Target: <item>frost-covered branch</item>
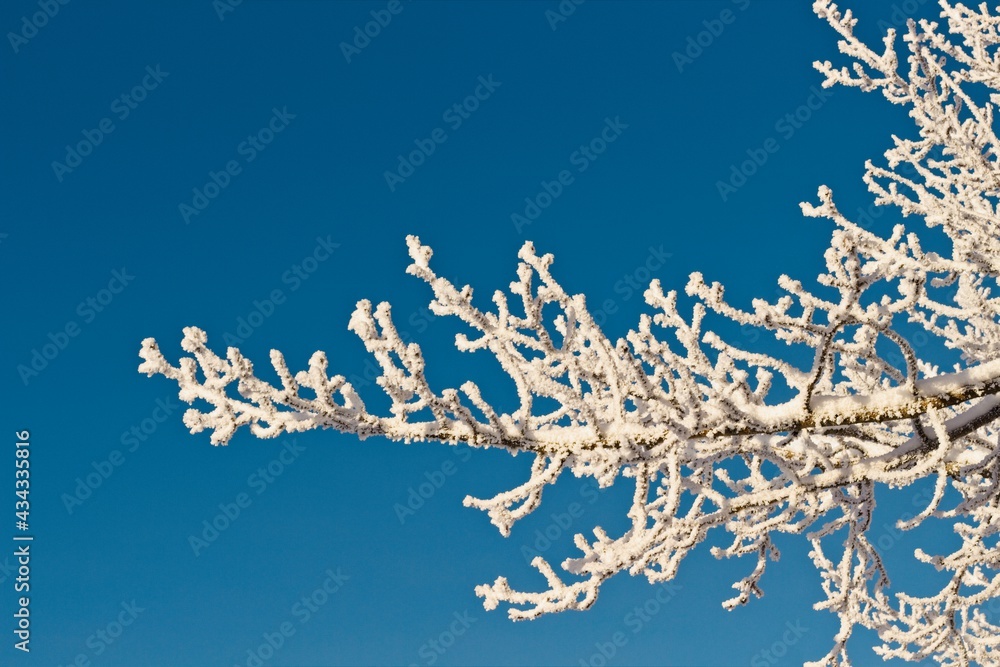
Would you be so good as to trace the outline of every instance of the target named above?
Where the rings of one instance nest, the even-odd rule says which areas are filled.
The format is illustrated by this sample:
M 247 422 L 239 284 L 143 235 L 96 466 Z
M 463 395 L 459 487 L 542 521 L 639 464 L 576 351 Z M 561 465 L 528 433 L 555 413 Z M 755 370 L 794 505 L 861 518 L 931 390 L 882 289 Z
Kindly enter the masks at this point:
M 535 458 L 526 482 L 491 499 L 466 498 L 466 505 L 484 510 L 503 535 L 540 504 L 544 489 L 567 471 L 608 487 L 624 476 L 634 485 L 627 532 L 613 537 L 599 527 L 573 538 L 580 555 L 562 562 L 563 575 L 539 556 L 532 563 L 548 584 L 543 592 L 516 591 L 504 577 L 476 589 L 488 610 L 504 603 L 515 620 L 591 606 L 605 580 L 623 571 L 657 582 L 675 578 L 682 560 L 714 530 L 731 534 L 731 544 L 711 550 L 717 558 L 752 556 L 753 570 L 737 583 L 728 609 L 760 596 L 767 565 L 780 557 L 773 538 L 780 533 L 805 534 L 825 598 L 816 604 L 841 619 L 830 651 L 817 665 L 848 664 L 847 643 L 857 625 L 878 632 L 881 656 L 917 660 L 932 657 L 946 664 L 999 664 L 1000 628 L 988 619 L 983 606 L 1000 594 L 1000 447 L 1000 301 L 993 294 L 1000 274 L 999 177 L 992 112 L 1000 97 L 1000 20 L 985 9 L 940 2 L 948 33 L 931 21 L 910 22 L 904 35 L 905 65 L 893 30 L 874 51 L 853 35 L 857 19 L 831 2 L 818 0 L 813 9 L 835 29 L 849 66 L 815 63 L 827 87 L 838 84 L 882 93 L 892 103 L 906 106 L 916 126 L 916 139 L 894 137 L 884 165 L 867 162 L 865 180 L 879 205 L 893 205 L 944 233 L 930 251 L 901 224 L 884 239 L 842 216 L 828 187 L 819 188 L 817 203 L 801 205 L 805 216 L 827 219 L 835 227 L 815 289 L 784 275 L 778 281 L 784 295 L 773 302 L 755 298 L 747 309 L 728 302 L 723 286 L 693 273 L 682 297 L 653 280 L 644 296 L 652 309 L 624 339 L 610 341 L 594 322 L 583 296 L 566 293 L 550 272 L 554 260 L 525 243 L 510 292 L 496 291 L 488 310 L 474 303 L 472 288 L 455 286 L 431 269 L 431 249 L 409 236 L 410 272 L 431 286 L 433 314 L 458 317 L 470 331 L 455 338 L 458 350 L 493 354 L 517 391 L 517 408 L 508 414 L 490 405 L 474 382 L 436 391 L 427 380 L 420 347 L 401 340 L 387 304 L 359 303 L 348 324 L 382 368 L 377 382 L 392 402 L 387 415 L 373 414 L 343 375 L 330 375 L 326 354 L 316 351 L 305 370 L 292 373 L 280 352 L 270 354 L 277 385 L 258 377 L 251 362 L 233 347 L 222 358 L 210 350 L 205 332 L 187 327 L 180 347 L 189 355 L 171 366 L 151 337 L 142 343 L 140 372 L 175 379 L 189 408 L 183 422 L 195 433 L 209 429 L 212 444 L 225 445 L 244 425 L 258 438 L 319 428 L 406 441 L 440 441 L 529 453 Z M 930 519 L 950 521 L 963 544 L 951 554 L 914 556 L 952 576 L 935 596 L 889 595 L 890 575 L 869 533 L 878 488 L 911 486 L 923 480 L 934 481 L 934 496 L 917 516 L 898 525 L 907 531 Z M 811 363 L 798 366 L 770 353 L 727 341 L 708 326 L 718 320 L 767 333 L 781 344 L 811 350 Z M 955 361 L 947 371 L 939 367 L 949 354 Z

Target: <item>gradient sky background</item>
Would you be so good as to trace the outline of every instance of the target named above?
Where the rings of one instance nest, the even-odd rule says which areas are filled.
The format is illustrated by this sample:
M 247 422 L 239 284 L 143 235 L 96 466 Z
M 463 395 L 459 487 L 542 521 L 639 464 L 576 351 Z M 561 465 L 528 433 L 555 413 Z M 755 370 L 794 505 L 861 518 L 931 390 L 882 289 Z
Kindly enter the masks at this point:
M 783 556 L 764 579 L 766 597 L 730 614 L 719 606 L 752 562 L 716 562 L 704 547 L 688 560 L 663 606 L 645 579 L 620 576 L 606 584 L 594 609 L 513 625 L 503 611 L 485 612 L 472 589 L 503 574 L 519 589 L 536 590 L 545 583 L 524 558 L 540 531 L 562 532 L 545 557 L 555 564 L 572 553 L 572 532 L 623 529 L 627 484 L 596 497 L 593 482 L 563 478 L 538 511 L 504 540 L 481 511 L 462 507 L 465 494 L 487 497 L 524 480 L 530 459 L 436 445 L 405 445 L 320 432 L 261 442 L 243 431 L 224 449 L 185 431 L 179 407 L 158 424 L 158 401 L 178 406 L 174 383 L 137 374 L 139 342 L 152 335 L 175 363 L 183 326 L 201 326 L 216 350 L 274 289 L 285 298 L 239 347 L 263 369 L 272 346 L 301 368 L 315 349 L 325 349 L 335 371 L 362 379 L 372 364 L 346 323 L 358 299 L 391 300 L 399 328 L 424 345 L 431 382 L 440 389 L 473 378 L 509 404 L 512 391 L 490 358 L 461 355 L 451 348 L 456 324 L 424 317 L 430 290 L 407 274 L 406 233 L 433 246 L 436 271 L 488 294 L 513 280 L 517 250 L 527 239 L 556 256 L 555 273 L 569 291 L 586 293 L 593 309 L 610 300 L 605 332 L 622 336 L 646 307 L 627 283 L 655 252 L 671 254 L 652 274 L 678 289 L 695 269 L 727 284 L 734 301 L 773 295 L 779 273 L 811 280 L 820 270 L 831 227 L 800 216 L 798 205 L 827 183 L 849 215 L 871 202 L 861 182 L 864 159 L 880 157 L 892 132 L 911 133 L 903 110 L 855 90 L 838 89 L 820 103 L 812 60 L 837 58 L 835 34 L 801 2 L 586 2 L 552 29 L 558 2 L 409 2 L 349 63 L 341 49 L 387 2 L 244 2 L 221 15 L 212 2 L 70 2 L 24 43 L 1 45 L 6 147 L 0 176 L 5 204 L 0 253 L 4 284 L 4 428 L 10 448 L 0 471 L 1 510 L 13 513 L 13 431 L 32 430 L 33 650 L 29 657 L 12 650 L 13 581 L 0 571 L 0 663 L 15 665 L 69 665 L 81 655 L 93 665 L 239 665 L 286 621 L 295 629 L 267 665 L 412 664 L 604 664 L 598 647 L 620 632 L 627 638 L 607 664 L 725 665 L 798 664 L 826 653 L 837 620 L 810 607 L 822 594 L 803 539 L 782 540 Z M 880 22 L 898 22 L 906 9 L 929 16 L 932 3 L 864 0 L 859 31 L 874 41 Z M 772 136 L 781 148 L 724 202 L 716 183 Z M 518 231 L 510 218 L 565 168 L 575 179 L 531 225 Z M 393 192 L 383 174 L 437 128 L 448 138 Z M 242 171 L 187 225 L 178 208 L 232 159 Z M 242 492 L 253 502 L 198 556 L 188 540 Z M 115 127 L 72 172 L 57 174 L 52 165 L 107 117 Z M 338 569 L 350 578 L 303 624 L 292 608 Z M 600 134 L 609 117 L 628 126 L 582 173 L 570 156 Z M 80 331 L 36 377 L 17 372 L 70 322 Z M 275 107 L 295 116 L 251 162 L 238 146 L 270 122 Z M 474 92 L 481 76 L 500 84 L 457 129 L 441 115 Z M 262 492 L 248 479 L 293 440 L 302 450 Z M 80 505 L 66 506 L 66 497 L 117 450 L 120 464 Z M 317 248 L 318 236 L 340 246 L 299 285 L 286 276 Z M 148 68 L 168 73 L 124 119 L 117 98 L 142 83 Z M 430 477 L 446 479 L 418 511 L 401 521 L 394 508 Z M 90 639 L 132 601 L 143 610 L 112 644 Z M 39 5 L 17 0 L 0 7 L 2 32 L 18 32 Z M 912 544 L 892 537 L 890 558 L 904 579 L 926 582 L 926 570 L 906 567 Z M 98 313 L 85 306 L 123 269 L 135 278 Z M 817 108 L 794 132 L 776 123 L 811 99 Z M 795 624 L 806 631 L 771 661 L 762 655 Z M 702 32 L 703 52 L 679 69 L 674 57 Z M 564 531 L 555 519 L 575 502 L 582 511 Z M 705 31 L 726 9 L 734 19 L 716 37 Z M 872 228 L 886 231 L 900 215 L 878 210 Z M 466 613 L 468 629 L 448 642 L 454 619 Z M 858 633 L 858 664 L 875 661 Z M 381 406 L 377 386 L 360 387 L 363 397 Z M 913 489 L 893 501 L 912 511 Z M 122 437 L 145 425 L 144 442 Z M 635 606 L 657 610 L 637 623 Z

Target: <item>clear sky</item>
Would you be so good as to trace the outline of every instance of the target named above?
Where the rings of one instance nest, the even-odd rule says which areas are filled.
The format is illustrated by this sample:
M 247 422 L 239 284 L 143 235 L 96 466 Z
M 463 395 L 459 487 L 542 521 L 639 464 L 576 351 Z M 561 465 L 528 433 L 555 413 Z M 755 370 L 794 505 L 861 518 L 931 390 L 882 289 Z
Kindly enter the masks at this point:
M 822 595 L 802 539 L 782 540 L 783 556 L 763 581 L 766 597 L 729 614 L 719 606 L 752 562 L 716 562 L 703 547 L 683 564 L 676 586 L 662 590 L 625 574 L 607 583 L 593 609 L 514 625 L 501 610 L 486 613 L 472 589 L 505 574 L 518 589 L 538 590 L 545 582 L 526 562 L 539 551 L 555 564 L 572 554 L 572 532 L 623 529 L 626 485 L 598 495 L 592 482 L 569 477 L 550 490 L 541 509 L 503 539 L 481 511 L 462 507 L 466 494 L 487 497 L 524 480 L 530 459 L 432 444 L 409 445 L 320 432 L 263 441 L 241 432 L 223 449 L 187 432 L 173 382 L 137 373 L 139 343 L 152 335 L 175 363 L 183 326 L 201 326 L 218 352 L 234 341 L 263 368 L 273 346 L 299 367 L 319 348 L 374 406 L 382 405 L 363 346 L 345 327 L 358 299 L 391 300 L 399 328 L 424 346 L 431 382 L 440 389 L 474 378 L 505 403 L 512 390 L 491 359 L 458 354 L 450 347 L 458 326 L 429 316 L 427 286 L 406 274 L 406 233 L 434 247 L 438 273 L 489 294 L 513 280 L 517 250 L 527 239 L 556 256 L 555 274 L 571 292 L 584 292 L 614 338 L 635 325 L 649 278 L 680 289 L 692 270 L 726 283 L 735 300 L 773 296 L 779 273 L 809 280 L 820 272 L 830 226 L 801 216 L 797 205 L 827 183 L 849 215 L 871 202 L 861 182 L 864 159 L 881 157 L 892 132 L 911 133 L 903 110 L 856 90 L 819 91 L 812 60 L 837 58 L 835 34 L 802 1 L 590 2 L 186 2 L 150 3 L 13 0 L 0 7 L 3 103 L 2 220 L 4 427 L 9 450 L 0 466 L 1 525 L 0 663 L 7 665 L 152 665 L 529 664 L 792 665 L 826 653 L 836 618 L 810 608 Z M 31 654 L 14 650 L 14 432 L 31 433 Z M 870 38 L 908 12 L 929 16 L 932 2 L 864 0 L 859 31 Z M 911 544 L 882 529 L 904 579 L 924 576 L 906 565 Z M 870 225 L 884 232 L 900 215 L 876 210 Z M 874 662 L 860 634 L 858 664 Z

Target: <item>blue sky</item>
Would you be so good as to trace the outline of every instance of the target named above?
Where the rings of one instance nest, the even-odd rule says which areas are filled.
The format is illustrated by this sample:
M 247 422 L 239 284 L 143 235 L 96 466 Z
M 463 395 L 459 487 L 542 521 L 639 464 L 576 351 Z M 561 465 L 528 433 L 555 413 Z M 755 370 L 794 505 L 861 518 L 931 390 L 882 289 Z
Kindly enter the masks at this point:
M 822 594 L 801 540 L 782 541 L 783 557 L 764 580 L 766 597 L 730 614 L 719 606 L 752 563 L 716 562 L 703 547 L 682 566 L 677 586 L 663 590 L 624 575 L 606 584 L 594 609 L 514 625 L 502 611 L 485 612 L 472 589 L 503 574 L 523 590 L 544 585 L 525 555 L 541 549 L 552 563 L 570 554 L 572 532 L 623 528 L 626 487 L 597 494 L 591 481 L 561 479 L 539 511 L 503 539 L 482 512 L 461 506 L 465 494 L 485 497 L 524 481 L 528 458 L 435 445 L 406 445 L 320 432 L 262 442 L 242 432 L 224 449 L 186 431 L 173 383 L 137 374 L 139 342 L 152 335 L 175 361 L 183 326 L 199 325 L 220 352 L 233 336 L 247 356 L 263 365 L 272 346 L 301 367 L 317 348 L 377 406 L 381 403 L 362 344 L 345 327 L 358 299 L 391 300 L 399 328 L 424 346 L 431 382 L 442 388 L 473 378 L 505 400 L 510 389 L 490 359 L 459 355 L 451 346 L 457 325 L 429 316 L 427 287 L 405 274 L 407 233 L 434 247 L 438 273 L 489 292 L 513 280 L 517 250 L 527 239 L 556 256 L 555 274 L 570 292 L 584 292 L 614 338 L 635 325 L 649 278 L 680 288 L 695 269 L 727 284 L 735 301 L 773 294 L 779 273 L 811 280 L 821 269 L 830 227 L 800 216 L 798 205 L 827 183 L 850 215 L 871 203 L 861 181 L 864 159 L 880 157 L 892 132 L 908 132 L 904 111 L 856 90 L 819 91 L 812 60 L 837 58 L 835 34 L 801 2 L 386 2 L 98 3 L 15 0 L 1 8 L 5 138 L 0 260 L 5 283 L 5 430 L 31 432 L 31 655 L 13 649 L 14 579 L 1 555 L 0 609 L 6 612 L 0 662 L 15 665 L 254 665 L 417 664 L 649 664 L 694 665 L 797 664 L 826 652 L 836 619 L 810 607 Z M 928 16 L 932 2 L 864 1 L 859 31 L 870 38 L 909 11 Z M 10 449 L 1 494 L 13 514 L 14 457 Z M 889 230 L 898 212 L 874 210 L 873 229 Z M 901 576 L 920 579 L 901 557 Z M 905 510 L 915 490 L 894 500 Z M 207 540 L 212 521 L 226 528 Z

